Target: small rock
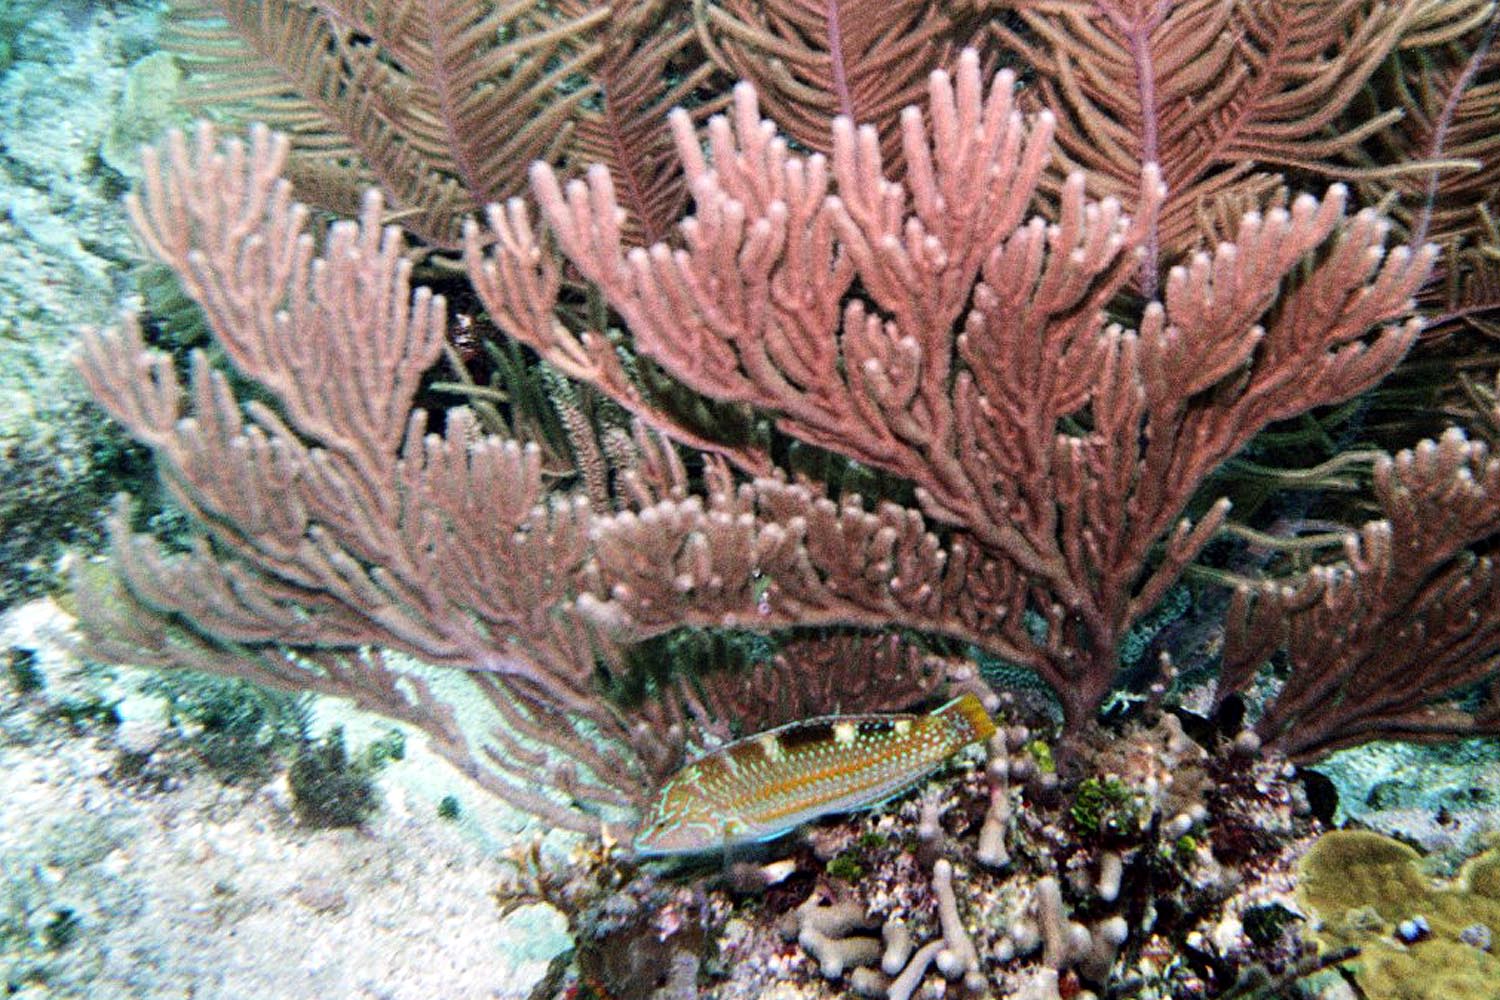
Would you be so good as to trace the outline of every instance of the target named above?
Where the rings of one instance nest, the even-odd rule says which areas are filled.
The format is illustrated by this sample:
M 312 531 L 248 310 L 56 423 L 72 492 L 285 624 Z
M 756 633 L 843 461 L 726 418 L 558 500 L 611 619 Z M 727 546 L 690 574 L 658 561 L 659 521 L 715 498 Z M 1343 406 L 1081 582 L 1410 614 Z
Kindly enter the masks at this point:
M 160 747 L 164 739 L 165 734 L 163 725 L 159 722 L 153 722 L 142 719 L 128 719 L 115 729 L 114 741 L 119 750 L 127 754 L 142 757 L 147 757 Z
M 327 914 L 341 912 L 348 908 L 349 902 L 347 894 L 341 884 L 332 878 L 316 877 L 305 880 L 293 888 L 293 895 L 296 900 L 316 913 Z
M 1492 933 L 1488 925 L 1481 923 L 1475 923 L 1464 928 L 1459 932 L 1458 939 L 1463 943 L 1487 952 L 1491 950 L 1492 944 Z
M 1404 943 L 1411 944 L 1424 940 L 1431 936 L 1431 930 L 1425 916 L 1417 915 L 1400 922 L 1396 928 L 1396 937 Z

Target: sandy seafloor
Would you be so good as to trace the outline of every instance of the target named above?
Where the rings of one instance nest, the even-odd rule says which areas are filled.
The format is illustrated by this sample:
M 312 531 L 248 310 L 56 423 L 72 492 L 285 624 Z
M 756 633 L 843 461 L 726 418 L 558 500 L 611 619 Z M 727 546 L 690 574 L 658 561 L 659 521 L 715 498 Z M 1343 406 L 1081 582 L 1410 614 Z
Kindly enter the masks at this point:
M 383 805 L 369 822 L 356 829 L 310 830 L 298 827 L 283 772 L 259 789 L 228 787 L 209 775 L 177 768 L 166 790 L 120 778 L 121 754 L 169 744 L 160 701 L 135 693 L 144 674 L 132 670 L 84 671 L 71 651 L 71 620 L 46 599 L 13 610 L 0 619 L 0 648 L 26 648 L 47 682 L 44 690 L 24 695 L 0 680 L 0 979 L 17 998 L 225 998 L 353 1000 L 506 1000 L 525 997 L 569 944 L 562 915 L 545 904 L 528 904 L 503 915 L 493 892 L 514 879 L 505 846 L 530 843 L 541 833 L 486 796 L 410 737 L 405 758 L 380 774 Z M 73 730 L 47 709 L 94 696 L 119 701 L 121 724 Z M 320 726 L 339 721 L 357 743 L 388 728 L 389 723 L 323 703 Z M 436 803 L 450 793 L 464 806 L 457 822 L 439 819 Z M 77 930 L 59 947 L 57 929 L 65 920 Z
M 167 724 L 164 701 L 140 692 L 148 672 L 86 664 L 75 652 L 71 620 L 48 595 L 66 592 L 65 560 L 97 551 L 99 519 L 114 492 L 130 487 L 99 460 L 103 416 L 68 361 L 81 329 L 113 324 L 124 307 L 141 307 L 134 266 L 141 258 L 120 202 L 138 170 L 138 146 L 190 117 L 173 102 L 179 76 L 160 46 L 163 5 L 159 0 L 0 0 L 0 995 L 20 998 L 301 1000 L 525 998 L 569 942 L 561 913 L 541 904 L 505 912 L 493 893 L 516 872 L 505 856 L 536 841 L 544 831 L 471 785 L 408 733 L 405 757 L 379 774 L 377 812 L 357 829 L 311 830 L 297 824 L 284 771 L 259 788 L 226 786 L 194 762 L 191 750 Z M 313 736 L 343 724 L 351 749 L 380 737 L 392 724 L 323 701 L 314 708 Z M 122 752 L 146 748 L 168 777 L 163 787 L 121 778 Z M 117 704 L 121 725 L 69 724 L 58 709 L 80 704 Z M 25 693 L 11 665 L 38 671 L 43 689 Z M 440 819 L 437 803 L 449 794 L 461 805 L 458 821 Z M 546 844 L 554 860 L 569 849 L 555 834 Z

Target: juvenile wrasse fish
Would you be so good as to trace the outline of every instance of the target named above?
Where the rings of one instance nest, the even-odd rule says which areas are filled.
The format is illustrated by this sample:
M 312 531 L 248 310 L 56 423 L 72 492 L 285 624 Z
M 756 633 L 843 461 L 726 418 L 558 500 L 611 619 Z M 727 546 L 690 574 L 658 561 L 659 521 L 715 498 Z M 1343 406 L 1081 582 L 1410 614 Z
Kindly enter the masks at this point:
M 726 745 L 687 764 L 664 784 L 633 843 L 637 854 L 649 856 L 690 853 L 773 839 L 821 815 L 858 810 L 878 804 L 919 782 L 960 749 L 995 733 L 994 724 L 976 696 L 968 693 L 927 714 L 852 715 L 830 716 L 788 724 Z

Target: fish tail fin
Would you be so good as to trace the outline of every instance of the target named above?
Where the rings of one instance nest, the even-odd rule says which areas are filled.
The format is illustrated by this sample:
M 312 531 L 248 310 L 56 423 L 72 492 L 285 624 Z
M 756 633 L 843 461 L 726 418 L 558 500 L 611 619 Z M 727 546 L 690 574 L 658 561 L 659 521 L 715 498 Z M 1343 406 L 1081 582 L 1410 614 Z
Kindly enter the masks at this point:
M 985 740 L 996 732 L 995 724 L 976 695 L 969 693 L 956 698 L 935 710 L 932 715 L 948 724 L 963 740 L 964 744 Z

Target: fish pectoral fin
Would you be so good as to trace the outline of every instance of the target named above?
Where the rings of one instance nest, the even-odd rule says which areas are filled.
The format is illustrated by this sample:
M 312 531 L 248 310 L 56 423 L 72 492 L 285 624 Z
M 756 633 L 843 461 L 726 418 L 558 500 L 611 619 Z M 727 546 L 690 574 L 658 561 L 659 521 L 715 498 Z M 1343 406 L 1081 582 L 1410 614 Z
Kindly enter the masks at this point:
M 926 782 L 932 775 L 933 771 L 927 771 L 920 774 L 911 780 L 895 788 L 878 800 L 859 807 L 859 811 L 873 810 L 882 808 L 894 801 L 906 795 Z

